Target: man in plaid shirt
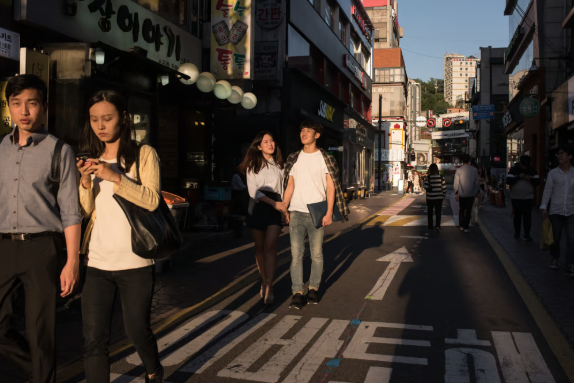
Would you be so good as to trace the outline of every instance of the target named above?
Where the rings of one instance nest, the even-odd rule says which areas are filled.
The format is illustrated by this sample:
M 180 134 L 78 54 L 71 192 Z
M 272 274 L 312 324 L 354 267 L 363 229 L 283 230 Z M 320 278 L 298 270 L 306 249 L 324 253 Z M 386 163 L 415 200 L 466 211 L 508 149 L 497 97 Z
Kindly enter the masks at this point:
M 307 120 L 302 123 L 300 135 L 303 149 L 292 154 L 288 158 L 285 166 L 284 183 L 286 187 L 284 195 L 284 204 L 289 207 L 289 220 L 292 254 L 291 273 L 293 297 L 290 308 L 301 309 L 304 303 L 303 260 L 305 235 L 309 236 L 312 263 L 307 300 L 308 304 L 317 304 L 319 300 L 318 292 L 323 270 L 323 249 L 324 227 L 333 223 L 333 214 L 335 203 L 344 221 L 348 221 L 349 209 L 344 198 L 339 179 L 339 170 L 334 157 L 322 149 L 317 148 L 317 140 L 323 132 L 323 127 L 317 122 Z M 307 205 L 327 200 L 328 209 L 320 228 L 315 228 Z

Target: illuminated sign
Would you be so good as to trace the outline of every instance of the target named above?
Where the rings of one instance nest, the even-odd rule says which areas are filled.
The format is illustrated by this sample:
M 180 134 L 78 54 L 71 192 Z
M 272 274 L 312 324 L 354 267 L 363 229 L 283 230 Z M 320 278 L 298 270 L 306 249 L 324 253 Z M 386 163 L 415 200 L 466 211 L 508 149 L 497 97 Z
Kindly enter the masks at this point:
M 319 105 L 318 115 L 323 118 L 331 122 L 333 122 L 333 117 L 335 110 L 335 108 L 329 105 L 322 101 L 320 101 L 320 107 Z
M 353 5 L 351 9 L 352 14 L 354 17 L 356 22 L 366 38 L 371 44 L 371 36 L 365 25 L 365 21 L 361 15 L 357 12 L 356 6 Z

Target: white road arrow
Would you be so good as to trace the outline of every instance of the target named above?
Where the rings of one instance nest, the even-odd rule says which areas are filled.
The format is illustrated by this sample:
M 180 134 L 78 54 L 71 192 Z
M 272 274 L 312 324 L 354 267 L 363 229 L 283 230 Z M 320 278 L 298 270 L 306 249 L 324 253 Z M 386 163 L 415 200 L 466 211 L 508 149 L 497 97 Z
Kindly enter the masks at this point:
M 403 247 L 381 258 L 377 259 L 377 261 L 384 262 L 390 262 L 390 264 L 382 275 L 366 298 L 372 300 L 382 300 L 387 290 L 396 274 L 398 269 L 403 262 L 414 262 L 410 254 L 405 247 Z

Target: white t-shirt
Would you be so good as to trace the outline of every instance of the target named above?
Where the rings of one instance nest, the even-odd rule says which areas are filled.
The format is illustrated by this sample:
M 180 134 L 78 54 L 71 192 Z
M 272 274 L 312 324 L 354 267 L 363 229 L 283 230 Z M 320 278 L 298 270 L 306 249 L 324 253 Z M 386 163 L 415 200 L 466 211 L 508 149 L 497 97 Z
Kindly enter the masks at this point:
M 329 172 L 321 151 L 310 154 L 301 151 L 289 175 L 294 177 L 295 185 L 294 192 L 290 204 L 289 211 L 297 211 L 305 213 L 309 213 L 307 205 L 319 202 L 326 200 L 326 195 L 327 185 L 326 176 Z
M 93 190 L 95 197 L 96 217 L 90 241 L 88 259 L 88 266 L 107 271 L 113 271 L 133 269 L 145 267 L 153 264 L 153 260 L 141 258 L 132 251 L 131 240 L 131 227 L 121 207 L 113 197 L 113 183 L 96 177 L 92 174 Z M 136 178 L 130 173 L 126 174 L 121 172 L 117 165 L 117 160 L 107 160 L 100 159 L 100 161 L 110 163 L 114 171 L 132 179 Z

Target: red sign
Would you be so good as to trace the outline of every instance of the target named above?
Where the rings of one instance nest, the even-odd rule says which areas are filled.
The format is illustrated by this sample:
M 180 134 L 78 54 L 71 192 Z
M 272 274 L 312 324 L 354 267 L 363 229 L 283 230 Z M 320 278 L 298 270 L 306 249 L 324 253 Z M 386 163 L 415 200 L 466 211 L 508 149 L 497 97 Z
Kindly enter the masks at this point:
M 355 5 L 353 5 L 351 10 L 354 17 L 358 25 L 361 29 L 363 33 L 367 38 L 370 43 L 371 41 L 371 37 L 367 30 L 366 26 L 365 25 L 365 21 L 359 13 L 358 13 Z
M 429 118 L 427 121 L 427 127 L 432 128 L 434 128 L 436 125 L 436 120 L 433 118 Z
M 446 118 L 444 119 L 443 120 L 443 127 L 447 128 L 451 126 L 452 124 L 452 123 L 451 119 L 447 118 Z
M 501 161 L 501 157 L 499 156 L 495 156 L 494 158 L 493 156 L 493 161 L 495 162 L 499 162 Z

